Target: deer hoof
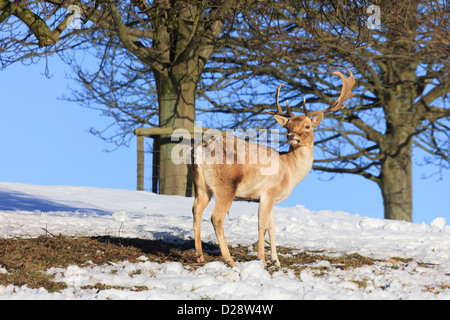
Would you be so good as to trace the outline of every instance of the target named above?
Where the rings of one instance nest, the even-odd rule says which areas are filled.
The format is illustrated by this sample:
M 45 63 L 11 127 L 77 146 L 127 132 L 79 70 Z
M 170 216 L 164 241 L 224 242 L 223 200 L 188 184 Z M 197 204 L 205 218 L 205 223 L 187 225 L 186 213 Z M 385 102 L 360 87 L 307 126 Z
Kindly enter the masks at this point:
M 205 261 L 204 257 L 202 256 L 204 255 L 201 255 L 197 256 L 197 263 L 204 263 Z
M 226 260 L 225 262 L 231 267 L 235 267 L 236 266 L 235 262 L 231 259 L 232 260 Z

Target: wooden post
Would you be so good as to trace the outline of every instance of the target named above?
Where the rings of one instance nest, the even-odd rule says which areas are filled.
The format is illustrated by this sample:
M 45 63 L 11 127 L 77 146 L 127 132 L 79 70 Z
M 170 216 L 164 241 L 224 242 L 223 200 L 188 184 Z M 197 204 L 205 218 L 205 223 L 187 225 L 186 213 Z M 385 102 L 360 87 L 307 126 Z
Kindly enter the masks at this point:
M 143 191 L 144 189 L 144 136 L 140 135 L 137 135 L 137 190 L 139 191 Z
M 153 161 L 152 170 L 152 192 L 157 194 L 158 193 L 159 179 L 159 142 L 159 136 L 155 135 L 154 137 L 153 135 L 153 150 L 152 163 Z
M 161 193 L 161 185 L 166 182 L 161 180 L 160 165 L 160 148 L 162 136 L 170 136 L 175 129 L 170 127 L 158 127 L 154 128 L 138 128 L 133 131 L 137 138 L 137 190 L 142 191 L 144 190 L 144 137 L 151 137 L 154 139 L 153 150 L 152 179 L 152 192 L 157 193 Z M 193 192 L 193 183 L 187 173 L 178 177 L 184 183 L 180 183 L 180 185 L 185 185 L 183 192 L 179 191 L 179 195 L 192 196 Z M 202 133 L 212 129 L 204 128 L 186 127 L 188 128 L 178 128 L 187 130 L 194 135 L 194 140 L 197 132 Z M 166 161 L 172 161 L 169 157 Z

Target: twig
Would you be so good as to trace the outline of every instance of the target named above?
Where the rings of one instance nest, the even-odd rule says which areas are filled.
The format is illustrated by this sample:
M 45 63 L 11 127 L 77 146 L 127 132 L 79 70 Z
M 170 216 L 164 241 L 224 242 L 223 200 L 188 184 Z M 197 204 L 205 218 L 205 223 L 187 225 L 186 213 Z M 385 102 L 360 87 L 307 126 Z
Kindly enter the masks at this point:
M 118 235 L 119 240 L 120 238 L 120 234 L 123 226 L 123 222 L 122 222 L 119 228 Z
M 46 236 L 51 235 L 49 236 L 56 237 L 55 235 L 49 232 L 47 228 L 47 223 L 45 228 L 40 228 L 46 232 Z

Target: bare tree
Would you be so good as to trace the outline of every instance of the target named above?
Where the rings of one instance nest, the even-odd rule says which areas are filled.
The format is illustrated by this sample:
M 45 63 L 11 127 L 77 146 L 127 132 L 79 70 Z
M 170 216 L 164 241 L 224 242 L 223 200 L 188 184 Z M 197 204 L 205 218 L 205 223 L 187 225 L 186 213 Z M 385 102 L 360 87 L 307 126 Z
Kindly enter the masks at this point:
M 56 51 L 72 48 L 96 50 L 101 58 L 100 67 L 95 71 L 90 73 L 83 65 L 78 65 L 77 73 L 85 89 L 90 92 L 90 102 L 98 102 L 108 106 L 104 113 L 117 119 L 125 117 L 129 123 L 175 128 L 184 127 L 193 127 L 195 116 L 195 102 L 197 86 L 205 65 L 216 48 L 216 42 L 223 33 L 224 24 L 237 12 L 252 1 L 225 0 L 182 0 L 172 1 L 166 0 L 144 1 L 140 0 L 124 1 L 91 1 L 49 0 L 23 3 L 23 8 L 38 21 L 44 20 L 49 11 L 55 20 L 74 5 L 79 9 L 83 23 L 82 27 L 60 37 L 60 42 L 51 50 Z M 174 164 L 171 160 L 171 152 L 176 143 L 171 141 L 170 136 L 162 136 L 160 140 L 160 192 L 166 194 L 185 194 L 187 180 L 179 177 L 188 175 L 186 166 Z M 147 103 L 147 110 L 139 108 L 139 113 L 133 112 L 136 103 L 128 90 L 136 90 L 136 82 L 141 82 L 143 91 L 156 89 L 158 123 L 154 123 L 156 107 Z M 15 24 L 9 24 L 7 29 L 2 24 L 2 31 L 8 30 L 11 34 L 9 43 L 17 42 L 16 48 L 6 47 L 2 51 L 18 52 L 17 48 L 24 48 Z M 29 29 L 24 31 L 28 38 L 30 29 L 38 39 L 40 46 L 55 43 L 55 37 L 52 33 L 52 41 L 48 42 L 39 28 L 35 31 L 34 24 L 26 22 Z M 13 7 L 12 13 L 22 17 L 16 6 L 17 0 L 14 4 L 6 0 L 5 7 L 0 8 L 6 16 Z M 126 64 L 127 72 L 117 74 L 117 57 Z M 26 57 L 34 56 L 34 47 Z M 109 81 L 110 86 L 104 87 L 105 81 Z M 127 76 L 131 76 L 132 82 L 127 81 Z M 79 94 L 75 99 L 81 99 Z
M 114 118 L 118 133 L 108 136 L 117 142 L 137 126 L 191 126 L 195 118 L 195 101 L 200 101 L 196 112 L 226 116 L 225 127 L 268 126 L 272 124 L 260 117 L 264 109 L 272 107 L 272 93 L 280 82 L 286 83 L 284 97 L 300 110 L 304 96 L 311 108 L 331 103 L 340 90 L 330 77 L 329 70 L 351 69 L 357 80 L 356 95 L 340 115 L 328 115 L 317 135 L 316 147 L 321 151 L 312 168 L 326 172 L 358 174 L 377 183 L 382 191 L 386 218 L 412 220 L 411 163 L 413 146 L 428 152 L 427 162 L 436 164 L 441 168 L 450 167 L 449 129 L 449 53 L 448 4 L 442 1 L 330 1 L 283 0 L 279 1 L 156 1 L 87 1 L 34 1 L 41 13 L 53 13 L 52 29 L 67 15 L 67 8 L 75 3 L 80 7 L 84 24 L 82 28 L 59 36 L 59 42 L 51 48 L 58 52 L 66 48 L 79 48 L 100 58 L 99 66 L 89 69 L 81 64 L 75 64 L 71 55 L 65 56 L 75 67 L 81 85 L 73 99 L 96 108 L 100 105 L 102 112 Z M 167 158 L 174 144 L 163 138 L 163 157 Z M 24 45 L 16 39 L 31 39 L 29 31 L 25 37 L 9 37 L 20 45 Z M 2 62 L 6 61 L 4 52 L 13 52 L 3 45 Z M 11 35 L 22 29 L 10 28 Z M 182 190 L 183 183 L 173 180 Z M 33 48 L 27 56 L 37 54 Z M 155 108 L 155 91 L 158 104 Z
M 330 80 L 329 71 L 337 68 L 353 70 L 357 79 L 356 95 L 341 114 L 328 114 L 326 126 L 319 130 L 316 145 L 321 151 L 320 158 L 315 160 L 314 169 L 328 172 L 357 174 L 377 183 L 382 191 L 386 218 L 412 221 L 412 150 L 414 146 L 429 153 L 427 161 L 435 163 L 441 168 L 450 168 L 450 109 L 448 105 L 450 88 L 449 69 L 449 4 L 442 1 L 416 1 L 378 1 L 375 8 L 367 1 L 286 1 L 270 10 L 254 24 L 242 23 L 236 33 L 241 34 L 241 40 L 236 36 L 228 40 L 213 57 L 205 73 L 212 75 L 203 96 L 211 105 L 198 111 L 217 112 L 234 116 L 234 124 L 243 126 L 256 121 L 266 106 L 269 94 L 279 82 L 286 83 L 287 98 L 300 112 L 303 96 L 310 105 L 330 102 L 339 91 Z M 224 88 L 231 78 L 241 87 L 244 81 L 249 84 L 243 90 L 236 85 L 227 86 L 227 94 L 220 90 L 220 97 L 213 92 L 213 88 Z M 375 9 L 379 14 L 377 24 L 368 19 Z M 262 44 L 262 35 L 267 39 Z

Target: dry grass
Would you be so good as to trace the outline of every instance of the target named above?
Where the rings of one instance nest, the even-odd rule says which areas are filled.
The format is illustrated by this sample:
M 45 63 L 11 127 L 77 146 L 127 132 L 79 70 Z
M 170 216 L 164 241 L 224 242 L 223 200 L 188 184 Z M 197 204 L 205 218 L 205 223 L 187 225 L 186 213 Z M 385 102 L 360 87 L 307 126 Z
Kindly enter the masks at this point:
M 36 238 L 22 238 L 0 239 L 0 267 L 5 268 L 8 273 L 0 273 L 0 285 L 13 284 L 19 286 L 26 285 L 30 288 L 38 288 L 42 287 L 51 292 L 57 291 L 66 288 L 66 284 L 51 281 L 53 276 L 42 273 L 52 267 L 66 267 L 73 265 L 84 266 L 88 264 L 96 264 L 100 265 L 109 262 L 115 262 L 124 261 L 137 262 L 139 257 L 144 255 L 151 261 L 162 263 L 168 261 L 177 261 L 185 264 L 196 265 L 195 253 L 191 250 L 193 243 L 189 241 L 175 244 L 160 241 L 103 237 L 92 237 L 42 236 Z M 220 256 L 216 254 L 206 254 L 207 261 L 220 260 Z M 211 246 L 206 245 L 206 250 Z M 217 251 L 213 247 L 212 252 Z
M 101 242 L 90 238 L 82 238 L 58 236 L 54 237 L 41 236 L 33 239 L 23 239 L 19 238 L 11 239 L 0 239 L 0 265 L 8 271 L 8 274 L 0 274 L 0 284 L 5 285 L 12 284 L 20 286 L 27 284 L 31 288 L 36 288 L 43 287 L 50 292 L 66 288 L 65 284 L 50 281 L 52 276 L 46 275 L 42 272 L 52 267 L 66 267 L 70 265 L 76 265 L 83 266 L 89 261 L 99 264 L 109 261 L 113 262 L 127 260 L 134 261 L 140 254 L 139 250 L 132 247 L 126 248 Z
M 160 241 L 104 237 L 74 237 L 46 235 L 36 238 L 26 239 L 22 238 L 0 239 L 0 266 L 7 270 L 7 274 L 0 274 L 0 285 L 13 284 L 19 286 L 26 285 L 31 288 L 44 288 L 50 292 L 58 291 L 67 287 L 64 283 L 51 281 L 53 276 L 42 272 L 52 267 L 66 267 L 70 265 L 77 265 L 81 267 L 90 264 L 100 264 L 123 261 L 137 262 L 139 257 L 146 256 L 149 261 L 161 263 L 168 261 L 176 261 L 188 265 L 193 269 L 202 265 L 196 263 L 193 241 L 181 241 L 177 243 L 171 243 Z M 344 269 L 355 268 L 365 265 L 372 265 L 375 260 L 356 254 L 334 257 L 330 257 L 326 251 L 313 252 L 284 247 L 279 247 L 280 261 L 283 267 L 292 269 L 297 275 L 309 264 L 322 260 L 329 261 L 332 266 Z M 236 262 L 244 262 L 257 259 L 253 246 L 239 246 L 231 249 Z M 222 261 L 217 245 L 204 244 L 205 259 L 207 263 L 213 261 Z M 277 270 L 273 265 L 267 269 L 271 272 Z

